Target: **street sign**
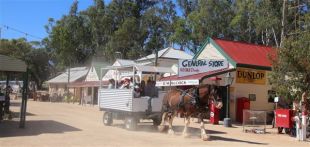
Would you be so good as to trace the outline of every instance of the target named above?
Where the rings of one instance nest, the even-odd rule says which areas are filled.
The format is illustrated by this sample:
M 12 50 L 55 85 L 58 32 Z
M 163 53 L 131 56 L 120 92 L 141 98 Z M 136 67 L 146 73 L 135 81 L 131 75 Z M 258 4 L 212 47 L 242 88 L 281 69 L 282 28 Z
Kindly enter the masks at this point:
M 179 60 L 178 69 L 178 76 L 181 77 L 191 75 L 208 72 L 213 71 L 215 71 L 225 69 L 229 67 L 229 64 L 227 60 L 221 59 L 188 59 L 184 60 Z

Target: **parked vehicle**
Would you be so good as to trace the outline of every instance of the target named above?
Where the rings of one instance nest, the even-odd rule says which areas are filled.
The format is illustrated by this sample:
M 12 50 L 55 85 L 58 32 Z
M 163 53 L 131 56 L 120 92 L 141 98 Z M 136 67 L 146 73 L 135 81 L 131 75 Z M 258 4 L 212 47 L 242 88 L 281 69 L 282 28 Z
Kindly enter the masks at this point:
M 154 76 L 155 74 L 158 76 L 162 74 L 169 73 L 174 73 L 170 68 L 136 65 L 131 66 L 118 66 L 120 67 L 111 66 L 100 70 L 116 70 L 115 74 L 120 74 L 114 77 L 120 77 L 117 79 L 109 80 L 116 82 L 111 86 L 107 86 L 111 89 L 106 89 L 101 86 L 98 93 L 99 106 L 101 111 L 104 111 L 103 118 L 103 123 L 108 126 L 112 125 L 114 119 L 119 120 L 124 120 L 125 128 L 129 130 L 135 130 L 138 126 L 140 119 L 149 119 L 153 120 L 153 124 L 156 126 L 160 124 L 161 120 L 161 111 L 162 101 L 165 91 L 159 91 L 155 86 L 155 81 L 151 82 L 149 80 L 145 87 L 143 80 L 147 76 Z M 116 83 L 121 80 L 123 80 L 122 85 Z

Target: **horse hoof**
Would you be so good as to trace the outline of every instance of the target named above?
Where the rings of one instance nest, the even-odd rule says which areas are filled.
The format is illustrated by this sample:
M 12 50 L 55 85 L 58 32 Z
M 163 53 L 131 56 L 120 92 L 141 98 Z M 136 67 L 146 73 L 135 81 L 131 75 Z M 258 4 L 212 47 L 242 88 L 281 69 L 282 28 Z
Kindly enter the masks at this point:
M 159 132 L 163 132 L 167 130 L 168 126 L 164 125 L 159 125 L 158 128 Z
M 169 129 L 168 132 L 169 135 L 174 135 L 174 131 L 171 129 Z
M 205 134 L 201 136 L 202 140 L 205 141 L 209 141 L 210 140 L 210 136 Z

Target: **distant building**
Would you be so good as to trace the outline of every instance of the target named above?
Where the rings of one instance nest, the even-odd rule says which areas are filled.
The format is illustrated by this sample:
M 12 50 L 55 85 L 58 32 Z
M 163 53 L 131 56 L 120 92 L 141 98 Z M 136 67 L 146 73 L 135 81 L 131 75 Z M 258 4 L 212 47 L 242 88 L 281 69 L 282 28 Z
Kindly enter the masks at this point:
M 106 72 L 103 77 L 102 80 L 103 81 L 108 81 L 110 79 L 116 79 L 114 80 L 120 79 L 118 72 L 114 70 L 106 70 Z M 127 66 L 136 64 L 136 62 L 132 60 L 118 59 L 111 65 L 114 66 Z
M 53 78 L 48 81 L 47 82 L 49 86 L 49 95 L 52 96 L 56 95 L 59 96 L 63 96 L 68 86 L 68 69 L 67 71 Z M 73 68 L 70 68 L 70 78 L 69 82 L 71 83 L 81 81 L 83 81 L 87 75 L 88 69 L 87 67 L 77 67 Z M 74 89 L 70 88 L 69 90 L 71 93 L 75 93 Z
M 158 51 L 158 55 L 157 66 L 167 67 L 171 67 L 175 64 L 178 64 L 178 60 L 181 59 L 192 59 L 193 57 L 193 56 L 189 54 L 184 51 L 175 49 L 176 48 L 169 47 Z M 150 65 L 154 66 L 155 64 L 155 57 L 156 57 L 155 53 L 149 55 L 136 60 L 134 61 L 138 64 L 145 65 Z
M 101 74 L 105 74 L 106 72 L 107 71 L 102 71 L 104 73 L 101 73 L 101 67 L 102 68 L 106 67 L 108 64 L 104 62 L 97 62 L 93 61 L 88 69 L 87 73 L 84 79 L 82 80 L 70 83 L 69 86 L 70 88 L 74 89 L 74 97 L 81 100 L 80 102 L 83 104 L 97 104 L 98 89 L 100 86 L 100 81 L 99 81 Z M 106 82 L 102 82 L 103 84 Z

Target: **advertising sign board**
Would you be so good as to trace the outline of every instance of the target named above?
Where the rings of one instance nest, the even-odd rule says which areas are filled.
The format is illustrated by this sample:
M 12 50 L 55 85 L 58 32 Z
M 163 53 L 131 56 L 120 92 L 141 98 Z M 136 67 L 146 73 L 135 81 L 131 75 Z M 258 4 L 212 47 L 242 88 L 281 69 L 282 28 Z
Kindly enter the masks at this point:
M 178 69 L 178 76 L 181 77 L 191 75 L 208 72 L 213 71 L 215 71 L 225 69 L 229 67 L 229 64 L 227 60 L 221 59 L 189 59 L 185 60 L 179 60 Z

